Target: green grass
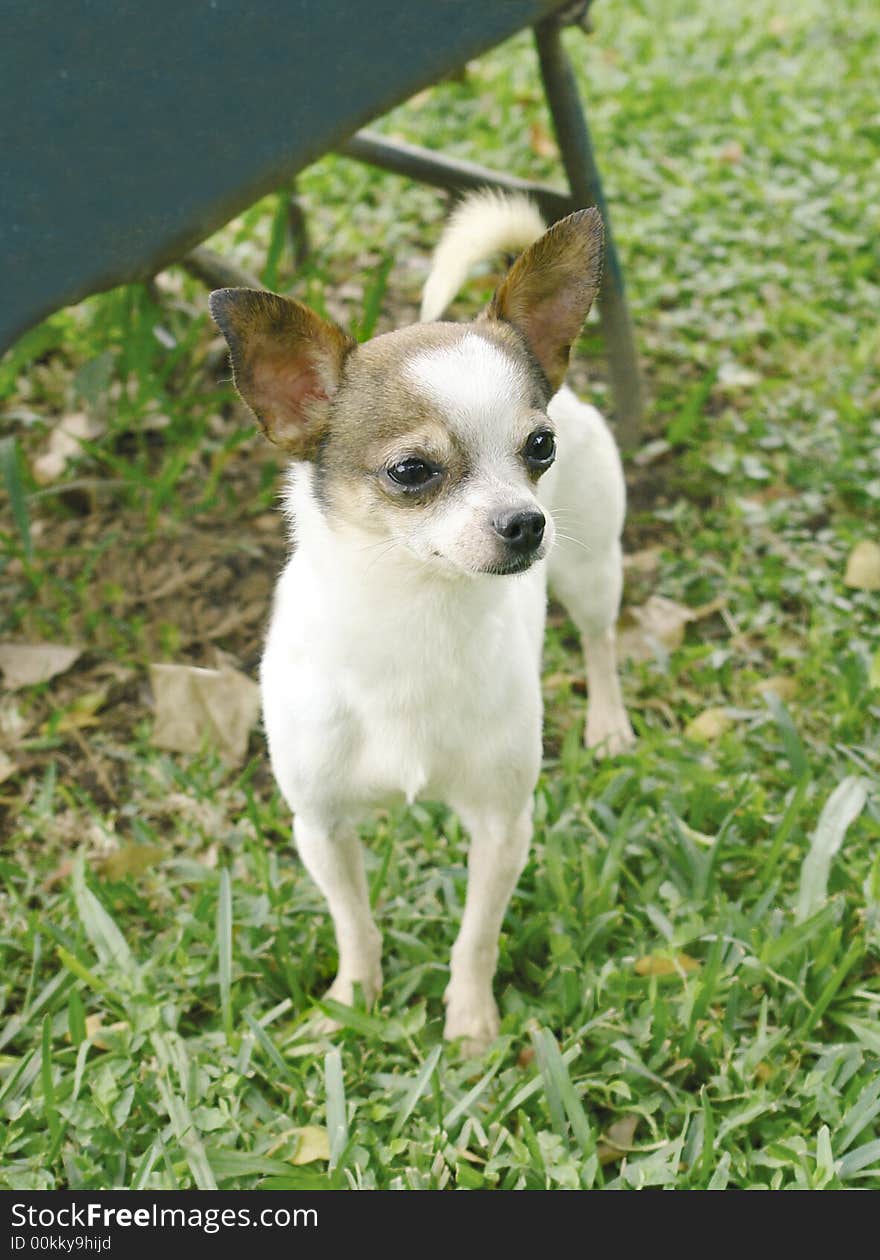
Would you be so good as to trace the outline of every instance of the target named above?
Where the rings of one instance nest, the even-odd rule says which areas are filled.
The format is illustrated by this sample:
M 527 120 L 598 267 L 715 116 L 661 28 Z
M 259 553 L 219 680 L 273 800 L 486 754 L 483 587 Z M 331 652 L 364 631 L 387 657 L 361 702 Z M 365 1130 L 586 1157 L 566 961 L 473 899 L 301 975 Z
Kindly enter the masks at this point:
M 375 1009 L 349 1011 L 335 1043 L 313 1041 L 306 1024 L 335 969 L 333 933 L 321 898 L 298 864 L 257 732 L 244 770 L 152 749 L 145 666 L 158 659 L 254 666 L 283 540 L 271 518 L 280 464 L 234 404 L 201 289 L 176 271 L 53 316 L 0 364 L 0 394 L 9 410 L 3 447 L 2 638 L 75 642 L 86 650 L 71 674 L 0 701 L 2 744 L 17 768 L 0 786 L 4 823 L 0 942 L 0 1187 L 837 1187 L 880 1188 L 880 876 L 878 595 L 842 582 L 852 544 L 876 534 L 880 506 L 876 169 L 878 37 L 873 3 L 727 6 L 683 0 L 673 6 L 596 4 L 594 38 L 567 35 L 584 87 L 626 271 L 651 402 L 648 461 L 630 460 L 629 552 L 655 550 L 650 565 L 628 571 L 629 604 L 657 593 L 694 608 L 719 600 L 718 612 L 689 624 L 682 646 L 625 668 L 623 685 L 640 741 L 632 754 L 598 765 L 580 746 L 579 662 L 571 625 L 554 615 L 547 645 L 547 738 L 533 855 L 505 920 L 497 984 L 503 1034 L 482 1061 L 465 1061 L 441 1043 L 442 991 L 464 893 L 466 843 L 455 818 L 433 805 L 375 817 L 365 829 L 372 896 L 386 943 L 386 990 Z M 364 334 L 413 318 L 427 256 L 445 212 L 435 192 L 329 157 L 301 177 L 315 252 L 296 276 L 281 245 L 279 198 L 267 198 L 218 235 L 217 248 Z M 538 178 L 559 179 L 556 163 L 528 135 L 544 119 L 530 41 L 523 36 L 383 122 L 386 131 Z M 77 410 L 104 423 L 58 484 L 37 486 L 31 464 L 60 416 Z M 607 405 L 597 324 L 589 323 L 575 379 Z M 707 708 L 724 708 L 728 727 L 709 741 L 687 737 L 688 724 Z M 459 310 L 475 311 L 492 278 L 476 279 Z M 787 679 L 785 703 L 759 690 L 769 677 Z

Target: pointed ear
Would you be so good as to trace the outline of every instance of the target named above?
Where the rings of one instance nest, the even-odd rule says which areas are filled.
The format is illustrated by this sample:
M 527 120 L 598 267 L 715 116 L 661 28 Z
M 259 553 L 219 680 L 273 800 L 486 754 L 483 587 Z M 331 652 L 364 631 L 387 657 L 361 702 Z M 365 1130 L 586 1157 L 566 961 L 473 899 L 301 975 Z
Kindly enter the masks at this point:
M 579 334 L 599 288 L 602 270 L 604 233 L 602 221 L 597 209 L 579 211 L 556 223 L 518 258 L 494 295 L 487 311 L 488 318 L 510 322 L 522 333 L 555 392 L 562 384 L 568 365 L 570 347 Z
M 356 343 L 339 328 L 300 303 L 269 292 L 239 288 L 230 288 L 214 291 L 209 298 L 210 312 L 228 342 L 236 388 L 254 413 L 265 435 L 296 459 L 312 459 L 325 432 L 332 399 L 339 386 L 344 360 Z

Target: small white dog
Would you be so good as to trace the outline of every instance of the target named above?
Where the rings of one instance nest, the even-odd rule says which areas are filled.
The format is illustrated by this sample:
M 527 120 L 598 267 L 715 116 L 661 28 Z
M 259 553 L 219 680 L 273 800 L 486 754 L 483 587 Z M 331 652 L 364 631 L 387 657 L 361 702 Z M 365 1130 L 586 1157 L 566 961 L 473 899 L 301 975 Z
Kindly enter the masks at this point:
M 265 292 L 231 288 L 211 294 L 211 312 L 230 345 L 236 385 L 268 436 L 293 458 L 286 495 L 296 547 L 279 581 L 261 672 L 265 724 L 274 774 L 294 817 L 294 837 L 303 862 L 329 903 L 339 947 L 338 974 L 327 996 L 351 1005 L 356 984 L 370 1002 L 381 989 L 381 937 L 371 914 L 357 826 L 365 810 L 396 798 L 441 800 L 456 810 L 470 833 L 469 882 L 461 929 L 452 952 L 445 1035 L 478 1052 L 498 1034 L 498 1014 L 492 991 L 502 917 L 526 860 L 531 837 L 532 796 L 540 768 L 542 713 L 540 666 L 548 579 L 582 633 L 589 690 L 586 743 L 612 753 L 633 740 L 617 677 L 614 630 L 622 585 L 620 537 L 626 501 L 618 451 L 602 417 L 563 385 L 570 351 L 598 290 L 604 229 L 596 210 L 579 211 L 547 230 L 528 200 L 480 193 L 459 205 L 437 250 L 425 295 L 422 319 L 437 322 L 473 263 L 500 248 L 525 250 L 474 323 L 423 322 L 356 345 L 342 330 L 296 301 Z

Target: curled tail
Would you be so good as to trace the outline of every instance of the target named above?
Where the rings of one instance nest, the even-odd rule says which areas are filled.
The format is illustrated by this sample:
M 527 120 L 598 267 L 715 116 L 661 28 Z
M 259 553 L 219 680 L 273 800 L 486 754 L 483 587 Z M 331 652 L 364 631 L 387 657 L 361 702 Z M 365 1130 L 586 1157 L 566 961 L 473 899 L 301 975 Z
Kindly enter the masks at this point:
M 546 226 L 535 204 L 522 194 L 509 194 L 483 190 L 468 195 L 458 205 L 451 216 L 433 256 L 431 270 L 424 288 L 420 318 L 423 323 L 441 318 L 474 265 L 498 252 L 523 250 L 545 233 Z

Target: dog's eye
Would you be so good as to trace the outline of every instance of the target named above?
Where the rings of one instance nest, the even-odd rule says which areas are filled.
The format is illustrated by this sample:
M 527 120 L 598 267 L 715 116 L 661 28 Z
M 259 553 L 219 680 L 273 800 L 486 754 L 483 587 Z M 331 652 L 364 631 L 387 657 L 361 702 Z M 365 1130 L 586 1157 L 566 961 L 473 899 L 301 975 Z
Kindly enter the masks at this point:
M 441 470 L 435 465 L 417 457 L 409 457 L 390 465 L 387 469 L 387 475 L 394 482 L 403 487 L 411 489 L 424 487 L 440 475 Z
M 546 469 L 553 462 L 556 452 L 556 444 L 554 436 L 549 430 L 537 430 L 530 435 L 523 449 L 523 454 L 526 462 L 536 469 Z

